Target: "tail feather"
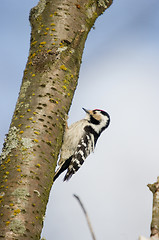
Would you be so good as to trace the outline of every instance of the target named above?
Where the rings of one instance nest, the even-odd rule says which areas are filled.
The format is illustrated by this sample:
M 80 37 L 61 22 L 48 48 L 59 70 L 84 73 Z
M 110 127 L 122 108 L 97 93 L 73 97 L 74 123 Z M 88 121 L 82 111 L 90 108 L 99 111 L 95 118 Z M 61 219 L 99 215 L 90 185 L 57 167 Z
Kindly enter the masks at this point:
M 57 170 L 55 173 L 53 181 L 55 181 L 61 173 L 67 169 L 71 161 L 72 157 L 71 157 L 65 161 Z
M 74 173 L 73 168 L 72 171 L 66 173 L 65 177 L 64 177 L 63 181 L 67 181 L 71 178 Z
M 72 176 L 72 175 L 76 173 L 84 162 L 84 158 L 85 159 L 83 155 L 76 153 L 74 154 L 76 155 L 73 155 L 70 163 L 66 174 L 63 181 L 68 181 Z

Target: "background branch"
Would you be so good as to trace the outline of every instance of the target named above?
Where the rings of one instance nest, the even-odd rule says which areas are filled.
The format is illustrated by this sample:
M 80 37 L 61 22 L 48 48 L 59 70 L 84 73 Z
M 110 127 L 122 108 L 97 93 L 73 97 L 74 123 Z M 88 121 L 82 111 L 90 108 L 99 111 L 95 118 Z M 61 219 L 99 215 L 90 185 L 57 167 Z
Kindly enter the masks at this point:
M 83 204 L 78 196 L 74 194 L 73 196 L 76 198 L 80 205 L 83 211 L 86 218 L 89 229 L 91 233 L 92 237 L 93 240 L 96 240 L 93 230 L 91 223 L 85 208 Z
M 150 190 L 153 194 L 153 203 L 152 214 L 151 231 L 151 236 L 153 236 L 157 238 L 158 240 L 159 238 L 159 177 L 158 177 L 156 182 L 153 184 L 148 184 L 148 186 Z

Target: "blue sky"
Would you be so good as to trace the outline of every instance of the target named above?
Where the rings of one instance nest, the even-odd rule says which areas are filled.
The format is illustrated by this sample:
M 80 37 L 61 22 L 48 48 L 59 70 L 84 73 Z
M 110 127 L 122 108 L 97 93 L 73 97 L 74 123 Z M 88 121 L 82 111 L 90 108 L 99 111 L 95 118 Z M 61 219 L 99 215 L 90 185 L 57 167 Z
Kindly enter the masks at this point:
M 137 240 L 139 235 L 149 236 L 150 230 L 152 202 L 152 195 L 146 185 L 155 182 L 159 173 L 159 109 L 158 104 L 159 98 L 159 0 L 133 0 L 116 0 L 113 4 L 95 23 L 95 29 L 90 32 L 86 43 L 82 61 L 78 86 L 73 101 L 69 115 L 69 124 L 84 117 L 83 107 L 90 109 L 99 108 L 107 111 L 111 117 L 111 126 L 103 133 L 98 142 L 94 154 L 90 155 L 83 166 L 67 184 L 62 182 L 62 176 L 57 180 L 52 189 L 42 235 L 48 240 L 52 240 L 52 236 L 57 240 L 69 239 L 71 240 L 92 239 L 82 212 L 77 202 L 73 197 L 73 193 L 78 194 L 85 205 L 91 220 L 97 240 L 112 239 L 125 240 Z M 16 102 L 29 50 L 30 32 L 30 27 L 28 19 L 30 9 L 38 2 L 34 0 L 2 0 L 0 12 L 1 27 L 0 48 L 1 55 L 0 60 L 1 83 L 0 94 L 0 107 L 1 111 L 0 128 L 0 144 L 2 147 L 4 136 L 8 130 Z

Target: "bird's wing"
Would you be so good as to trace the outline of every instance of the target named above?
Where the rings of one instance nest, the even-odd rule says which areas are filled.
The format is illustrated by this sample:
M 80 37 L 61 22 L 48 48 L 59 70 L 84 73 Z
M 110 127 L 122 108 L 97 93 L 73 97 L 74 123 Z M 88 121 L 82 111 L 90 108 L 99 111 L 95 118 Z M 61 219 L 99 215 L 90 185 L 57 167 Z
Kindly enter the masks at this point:
M 68 168 L 72 158 L 71 157 L 69 158 L 64 162 L 62 162 L 64 163 L 60 165 L 60 166 L 55 173 L 53 181 L 55 181 L 61 173 L 67 169 Z
M 79 143 L 75 152 L 72 156 L 67 172 L 64 178 L 64 182 L 66 180 L 69 180 L 76 171 L 78 171 L 78 170 L 84 162 L 85 160 L 88 156 L 94 149 L 94 138 L 93 134 L 86 134 L 88 135 L 83 135 L 83 136 L 79 142 Z

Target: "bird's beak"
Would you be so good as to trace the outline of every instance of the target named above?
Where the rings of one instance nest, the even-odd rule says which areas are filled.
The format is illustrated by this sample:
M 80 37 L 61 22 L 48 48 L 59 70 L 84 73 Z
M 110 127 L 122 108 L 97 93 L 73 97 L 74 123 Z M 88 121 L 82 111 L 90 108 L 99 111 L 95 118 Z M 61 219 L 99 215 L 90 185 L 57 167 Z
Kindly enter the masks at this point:
M 84 108 L 81 108 L 88 114 L 90 114 L 90 111 Z

